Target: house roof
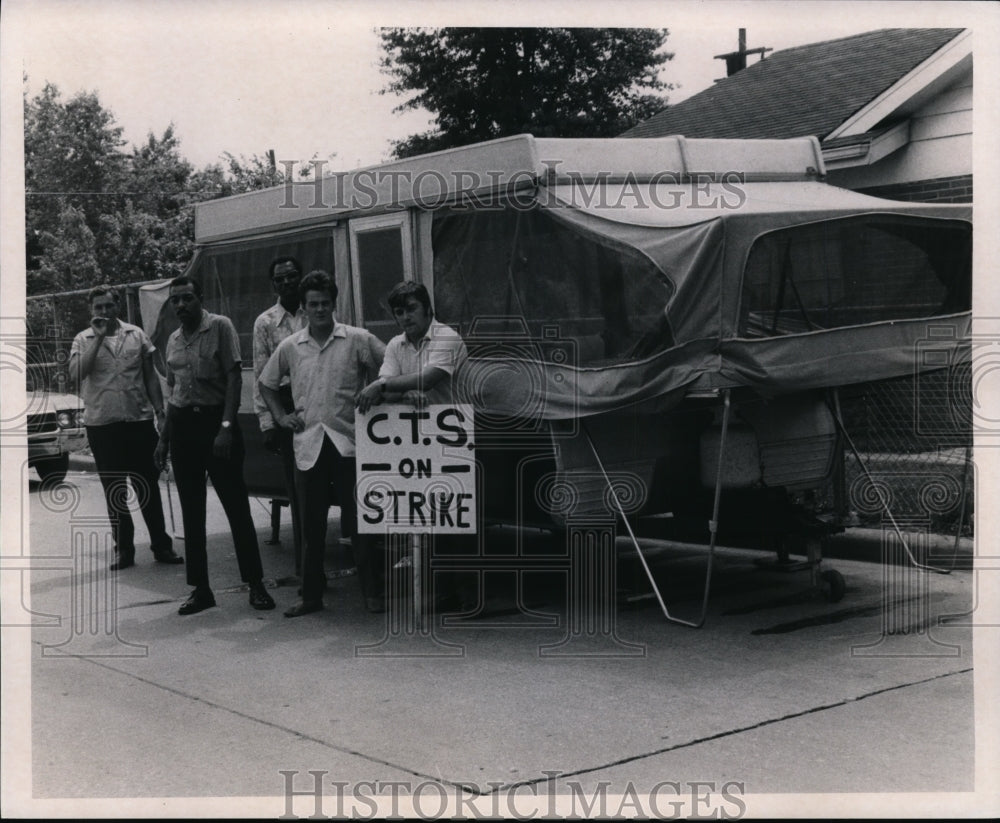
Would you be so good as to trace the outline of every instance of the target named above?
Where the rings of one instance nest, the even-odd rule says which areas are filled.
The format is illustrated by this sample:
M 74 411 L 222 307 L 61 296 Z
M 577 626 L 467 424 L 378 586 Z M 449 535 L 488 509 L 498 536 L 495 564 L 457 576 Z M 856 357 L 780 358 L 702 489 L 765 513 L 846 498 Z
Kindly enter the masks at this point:
M 664 110 L 621 135 L 625 137 L 656 137 L 681 134 L 690 137 L 736 138 L 780 138 L 815 136 L 822 139 L 961 33 L 964 29 L 886 29 L 783 50 L 717 83 L 710 88 Z

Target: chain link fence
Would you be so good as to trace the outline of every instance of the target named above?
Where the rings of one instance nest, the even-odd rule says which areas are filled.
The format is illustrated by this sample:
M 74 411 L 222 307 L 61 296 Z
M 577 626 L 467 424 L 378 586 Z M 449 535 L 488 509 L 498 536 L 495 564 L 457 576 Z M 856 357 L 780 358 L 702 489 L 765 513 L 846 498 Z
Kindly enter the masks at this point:
M 839 402 L 848 440 L 844 445 L 843 466 L 833 496 L 842 518 L 859 525 L 877 527 L 887 520 L 886 509 L 897 519 L 926 518 L 933 533 L 968 536 L 973 532 L 974 479 L 972 457 L 971 381 L 968 368 L 958 367 L 924 373 L 920 375 L 856 385 L 839 389 Z
M 77 333 L 89 327 L 91 319 L 90 307 L 87 297 L 90 289 L 86 289 L 45 295 L 29 296 L 26 300 L 26 388 L 31 391 L 72 392 L 67 369 L 71 344 Z M 124 300 L 120 318 L 139 325 L 138 288 L 142 283 L 117 287 Z

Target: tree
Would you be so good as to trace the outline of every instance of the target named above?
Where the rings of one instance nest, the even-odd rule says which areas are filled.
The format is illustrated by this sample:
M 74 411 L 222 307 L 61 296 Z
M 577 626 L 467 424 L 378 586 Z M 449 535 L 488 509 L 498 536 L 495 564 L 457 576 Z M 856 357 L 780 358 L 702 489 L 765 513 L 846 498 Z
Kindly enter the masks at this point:
M 285 182 L 285 174 L 283 170 L 278 168 L 272 151 L 262 158 L 255 154 L 248 159 L 242 155 L 237 158 L 229 152 L 222 153 L 227 163 L 226 169 L 228 188 L 227 194 L 234 194 L 278 186 Z
M 45 230 L 40 233 L 40 241 L 47 251 L 37 270 L 27 272 L 27 292 L 42 293 L 58 289 L 69 290 L 89 287 L 99 280 L 100 271 L 95 252 L 96 245 L 94 235 L 87 224 L 83 210 L 69 203 L 61 200 L 57 222 L 51 231 Z
M 415 94 L 395 108 L 398 112 L 424 107 L 434 115 L 437 129 L 394 142 L 393 154 L 402 157 L 520 133 L 560 137 L 614 136 L 665 107 L 665 99 L 652 93 L 673 88 L 659 79 L 659 70 L 674 55 L 661 51 L 669 31 L 649 29 L 470 28 L 417 29 L 392 28 L 382 31 L 382 70 L 392 78 L 382 93 Z
M 116 125 L 113 113 L 103 107 L 96 93 L 80 93 L 64 102 L 57 87 L 48 83 L 34 99 L 24 98 L 25 150 L 27 293 L 32 294 L 76 290 L 101 281 L 121 284 L 172 277 L 184 273 L 194 250 L 193 206 L 196 202 L 281 184 L 286 176 L 269 151 L 264 158 L 223 155 L 225 167 L 217 163 L 197 172 L 181 154 L 179 140 L 171 123 L 159 137 L 150 131 L 144 143 L 125 151 L 121 127 Z
M 175 136 L 172 122 L 159 139 L 150 131 L 143 146 L 133 147 L 128 164 L 128 193 L 133 205 L 143 211 L 164 219 L 173 217 L 179 209 L 187 205 L 187 191 L 194 168 L 179 154 L 179 139 Z
M 100 216 L 115 205 L 107 201 L 120 187 L 124 158 L 120 150 L 122 129 L 114 124 L 114 115 L 102 107 L 95 93 L 81 93 L 66 102 L 62 101 L 57 87 L 47 82 L 42 91 L 32 100 L 24 100 L 25 134 L 25 197 L 28 262 L 28 271 L 40 268 L 44 251 L 43 236 L 53 237 L 60 227 L 65 209 L 70 206 L 79 212 L 90 231 L 96 238 L 100 228 Z
M 228 173 L 215 166 L 198 174 L 180 152 L 180 142 L 171 123 L 159 137 L 150 131 L 144 143 L 127 150 L 112 112 L 103 107 L 96 93 L 80 93 L 64 101 L 58 88 L 48 82 L 36 98 L 24 100 L 25 122 L 26 242 L 28 294 L 80 289 L 100 281 L 121 284 L 176 276 L 184 271 L 193 253 L 193 203 L 264 184 L 232 159 Z

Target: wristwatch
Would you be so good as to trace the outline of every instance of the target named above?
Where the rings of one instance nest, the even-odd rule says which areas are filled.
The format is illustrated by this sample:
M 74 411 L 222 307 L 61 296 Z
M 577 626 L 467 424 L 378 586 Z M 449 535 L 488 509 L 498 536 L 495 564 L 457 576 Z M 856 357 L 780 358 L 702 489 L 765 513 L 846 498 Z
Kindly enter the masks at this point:
M 221 423 L 221 427 L 228 430 L 231 426 L 232 424 L 231 422 L 227 420 L 223 420 Z

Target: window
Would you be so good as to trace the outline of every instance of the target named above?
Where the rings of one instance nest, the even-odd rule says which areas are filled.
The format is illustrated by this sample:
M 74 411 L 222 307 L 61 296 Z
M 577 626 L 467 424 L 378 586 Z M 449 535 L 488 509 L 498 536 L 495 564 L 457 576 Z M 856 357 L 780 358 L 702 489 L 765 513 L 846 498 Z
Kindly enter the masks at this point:
M 488 336 L 528 335 L 532 339 L 545 340 L 555 333 L 555 339 L 569 341 L 572 360 L 566 365 L 599 366 L 643 359 L 671 347 L 673 340 L 664 312 L 671 294 L 671 286 L 661 271 L 643 255 L 622 244 L 606 246 L 562 224 L 538 209 L 511 209 L 441 210 L 434 213 L 433 233 L 435 309 L 442 322 Z M 476 356 L 475 338 L 467 338 L 470 354 Z
M 272 260 L 282 256 L 294 256 L 302 265 L 304 275 L 315 269 L 322 269 L 334 275 L 333 233 L 331 228 L 207 248 L 202 251 L 197 269 L 190 274 L 203 283 L 205 309 L 228 316 L 233 322 L 239 336 L 241 352 L 245 366 L 252 365 L 252 334 L 254 321 L 260 313 L 275 303 L 276 299 L 269 277 L 269 267 Z
M 876 322 L 926 317 L 966 311 L 971 308 L 971 227 L 962 222 L 883 215 L 866 215 L 785 229 L 762 236 L 752 246 L 745 269 L 741 308 L 741 333 L 747 336 L 773 336 Z
M 413 279 L 413 265 L 411 235 L 408 215 L 404 213 L 367 218 L 356 218 L 349 223 L 356 320 L 385 342 L 398 333 L 398 328 L 386 302 L 386 297 L 393 287 L 401 281 Z

